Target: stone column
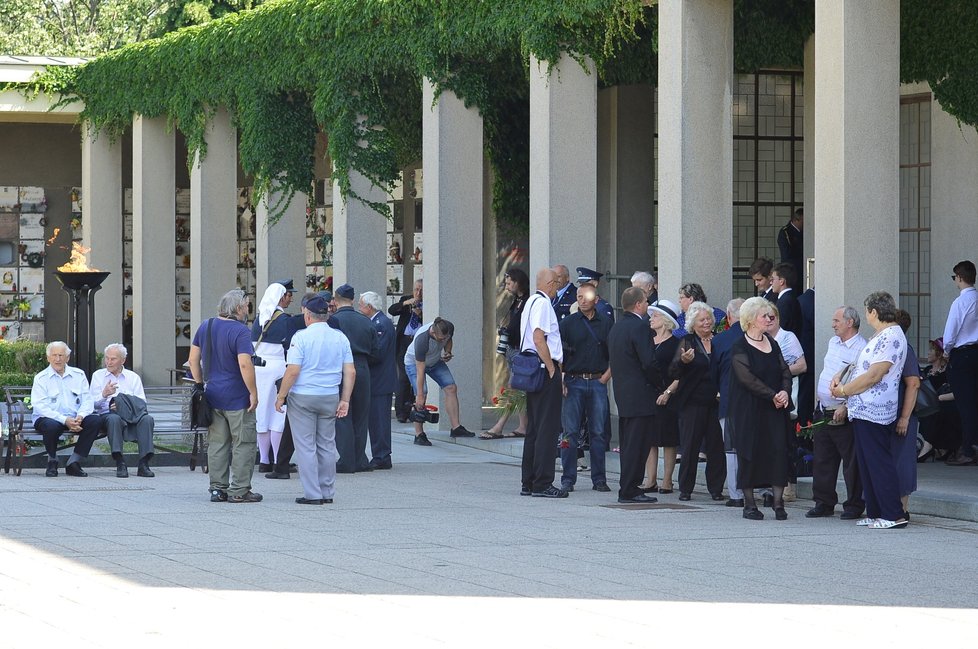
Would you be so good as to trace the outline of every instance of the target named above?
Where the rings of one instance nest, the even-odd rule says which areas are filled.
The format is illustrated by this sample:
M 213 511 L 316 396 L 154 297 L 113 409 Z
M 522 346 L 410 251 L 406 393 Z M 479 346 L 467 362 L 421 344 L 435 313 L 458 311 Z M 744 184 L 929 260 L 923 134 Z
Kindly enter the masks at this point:
M 306 211 L 309 197 L 304 193 L 296 193 L 287 206 L 283 206 L 285 211 L 275 225 L 269 225 L 268 220 L 270 210 L 278 204 L 282 197 L 282 192 L 273 190 L 270 194 L 262 199 L 256 207 L 256 280 L 257 292 L 256 299 L 260 301 L 269 284 L 278 280 L 293 279 L 297 294 L 296 299 L 297 303 L 305 291 Z
M 386 240 L 386 222 L 383 216 L 365 203 L 355 198 L 345 199 L 341 196 L 338 184 L 333 182 L 333 288 L 349 282 L 358 295 L 369 290 L 385 296 L 387 283 L 386 272 L 387 247 Z M 387 203 L 387 195 L 384 190 L 375 186 L 364 176 L 358 172 L 350 170 L 351 190 L 365 200 L 382 203 Z
M 815 202 L 815 62 L 815 38 L 813 34 L 806 42 L 804 52 L 803 103 L 803 193 L 805 216 L 805 231 L 809 233 L 804 240 L 805 273 L 808 269 L 807 259 L 814 257 L 815 245 L 815 222 L 818 217 Z M 815 272 L 808 279 L 808 285 L 815 285 Z
M 424 257 L 425 279 L 424 304 L 425 320 L 430 321 L 437 315 L 456 324 L 453 347 L 455 356 L 450 366 L 458 387 L 461 421 L 468 429 L 481 430 L 482 383 L 483 295 L 481 278 L 483 271 L 483 121 L 476 108 L 467 108 L 455 94 L 445 90 L 434 103 L 434 86 L 425 79 L 423 90 L 423 166 L 425 200 L 424 209 Z M 442 429 L 451 426 L 444 415 L 441 420 Z
M 224 294 L 238 285 L 237 270 L 238 256 L 236 204 L 237 200 L 237 156 L 236 133 L 224 108 L 217 111 L 208 127 L 206 135 L 207 153 L 203 160 L 197 153 L 191 171 L 191 222 L 190 226 L 191 272 L 191 328 L 194 333 L 202 320 L 217 315 L 217 305 Z
M 96 351 L 100 352 L 108 344 L 122 341 L 123 310 L 122 281 L 123 246 L 122 248 L 122 149 L 120 141 L 113 142 L 107 133 L 93 134 L 87 124 L 83 126 L 82 147 L 83 246 L 91 248 L 88 262 L 91 267 L 110 272 L 99 291 L 95 293 L 96 316 L 95 331 Z
M 596 263 L 597 130 L 597 78 L 593 61 L 587 60 L 584 67 L 564 53 L 548 73 L 548 63 L 531 56 L 530 67 L 530 259 L 528 269 L 532 290 L 536 270 L 562 263 L 569 267 L 573 276 L 575 266 L 595 267 Z
M 686 282 L 700 282 L 713 305 L 723 308 L 732 293 L 732 121 L 733 45 L 733 0 L 667 0 L 659 4 L 658 112 L 659 152 L 658 258 L 660 295 L 674 300 L 680 286 Z
M 855 3 L 839 0 L 820 0 L 816 5 L 815 59 L 815 201 L 818 211 L 814 229 L 819 303 L 827 309 L 844 303 L 862 310 L 863 300 L 872 291 L 888 290 L 898 300 L 899 276 L 899 52 L 900 22 L 899 3 L 895 0 L 867 0 Z M 816 322 L 816 350 L 823 350 L 832 334 L 825 311 L 820 309 Z
M 175 366 L 174 324 L 176 316 L 175 299 L 171 298 L 176 292 L 173 248 L 175 239 L 175 132 L 167 130 L 166 118 L 135 117 L 133 125 L 133 293 L 133 369 L 140 374 L 145 385 L 168 385 L 170 380 L 168 369 Z

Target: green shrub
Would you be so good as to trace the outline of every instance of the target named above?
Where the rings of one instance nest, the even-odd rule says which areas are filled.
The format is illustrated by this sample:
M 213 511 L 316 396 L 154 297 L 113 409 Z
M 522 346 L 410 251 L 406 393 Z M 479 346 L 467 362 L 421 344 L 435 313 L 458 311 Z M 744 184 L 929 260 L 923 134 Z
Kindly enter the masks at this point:
M 0 342 L 0 373 L 28 373 L 32 376 L 48 366 L 44 343 L 24 340 L 26 341 Z
M 0 386 L 31 386 L 33 382 L 34 373 L 28 373 L 5 371 L 0 371 Z M 0 401 L 2 401 L 2 397 L 0 397 Z

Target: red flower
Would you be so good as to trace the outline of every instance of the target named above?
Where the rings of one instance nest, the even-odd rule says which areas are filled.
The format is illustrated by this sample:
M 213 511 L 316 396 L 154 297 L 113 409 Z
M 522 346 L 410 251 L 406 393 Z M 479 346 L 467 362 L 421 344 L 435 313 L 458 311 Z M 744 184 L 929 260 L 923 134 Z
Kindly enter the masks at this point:
M 795 427 L 796 433 L 800 433 L 801 431 L 801 425 L 800 423 L 796 423 L 796 429 Z
M 497 397 L 493 397 L 492 402 L 494 405 L 498 405 L 499 401 L 499 398 Z
M 504 386 L 500 388 L 500 392 L 499 393 L 500 395 L 504 395 L 505 393 L 505 386 Z

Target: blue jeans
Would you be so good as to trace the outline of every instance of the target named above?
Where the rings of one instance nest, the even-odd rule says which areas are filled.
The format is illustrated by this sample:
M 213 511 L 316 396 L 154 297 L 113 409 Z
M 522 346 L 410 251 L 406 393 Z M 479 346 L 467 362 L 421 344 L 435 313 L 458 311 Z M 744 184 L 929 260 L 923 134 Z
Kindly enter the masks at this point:
M 433 380 L 443 389 L 448 386 L 456 384 L 450 370 L 444 361 L 440 361 L 432 365 L 425 367 L 425 375 Z M 410 381 L 414 393 L 417 389 L 417 366 L 413 363 L 405 363 L 405 371 Z M 425 392 L 427 395 L 427 386 L 425 385 Z
M 564 398 L 562 408 L 562 438 L 569 442 L 569 448 L 560 448 L 560 454 L 563 470 L 561 485 L 575 485 L 577 478 L 577 451 L 580 444 L 580 432 L 585 413 L 589 422 L 590 438 L 591 477 L 593 484 L 606 483 L 605 456 L 607 445 L 605 428 L 609 413 L 609 406 L 607 386 L 596 379 L 587 379 L 566 375 L 564 382 L 568 392 Z

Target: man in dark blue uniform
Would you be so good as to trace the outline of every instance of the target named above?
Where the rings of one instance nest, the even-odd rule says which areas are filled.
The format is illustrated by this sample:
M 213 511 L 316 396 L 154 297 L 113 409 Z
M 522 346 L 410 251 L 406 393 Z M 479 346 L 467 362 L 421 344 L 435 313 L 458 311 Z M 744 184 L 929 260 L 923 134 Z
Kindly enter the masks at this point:
M 570 281 L 569 270 L 566 265 L 558 264 L 552 270 L 556 274 L 558 287 L 556 295 L 551 300 L 552 305 L 557 316 L 558 322 L 569 315 L 571 308 L 576 302 L 576 288 Z
M 349 341 L 353 355 L 356 375 L 350 406 L 350 416 L 336 419 L 336 446 L 340 456 L 337 466 L 337 473 L 372 471 L 365 452 L 367 442 L 371 395 L 370 361 L 378 356 L 378 336 L 371 321 L 353 308 L 355 293 L 353 287 L 348 284 L 344 284 L 334 291 L 333 301 L 337 307 L 336 312 L 328 319 L 328 324 L 344 333 Z
M 382 311 L 383 304 L 380 296 L 374 292 L 366 292 L 360 295 L 358 310 L 369 319 L 376 331 L 378 343 L 377 356 L 370 362 L 371 400 L 368 428 L 372 457 L 369 464 L 374 471 L 392 469 L 391 452 L 391 400 L 397 384 L 396 359 L 396 332 L 393 323 Z
M 609 318 L 613 323 L 615 319 L 613 307 L 597 293 L 598 286 L 601 278 L 604 274 L 594 270 L 584 267 L 577 267 L 578 277 L 577 281 L 579 286 L 590 285 L 596 290 L 597 300 L 595 307 L 598 312 Z

